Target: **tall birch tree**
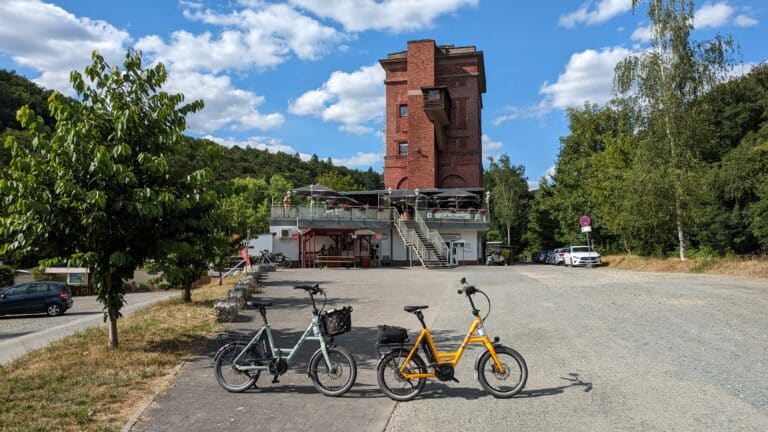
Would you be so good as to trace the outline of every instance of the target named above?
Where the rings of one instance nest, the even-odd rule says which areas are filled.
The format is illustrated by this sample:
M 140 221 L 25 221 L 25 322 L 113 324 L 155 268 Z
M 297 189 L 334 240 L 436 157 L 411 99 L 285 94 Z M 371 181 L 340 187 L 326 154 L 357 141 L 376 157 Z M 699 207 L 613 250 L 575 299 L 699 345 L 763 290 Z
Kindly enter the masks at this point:
M 653 147 L 659 150 L 650 169 L 656 169 L 663 173 L 673 192 L 671 202 L 680 260 L 686 260 L 686 231 L 693 192 L 691 171 L 696 164 L 694 136 L 698 121 L 687 114 L 692 103 L 724 78 L 729 69 L 734 49 L 733 40 L 727 37 L 718 36 L 710 40 L 698 42 L 690 41 L 690 33 L 695 24 L 694 0 L 651 0 L 641 2 L 648 5 L 647 15 L 650 22 L 650 47 L 623 60 L 616 66 L 615 87 L 623 102 L 636 113 L 639 127 L 653 131 Z M 633 11 L 638 8 L 641 0 L 632 0 Z

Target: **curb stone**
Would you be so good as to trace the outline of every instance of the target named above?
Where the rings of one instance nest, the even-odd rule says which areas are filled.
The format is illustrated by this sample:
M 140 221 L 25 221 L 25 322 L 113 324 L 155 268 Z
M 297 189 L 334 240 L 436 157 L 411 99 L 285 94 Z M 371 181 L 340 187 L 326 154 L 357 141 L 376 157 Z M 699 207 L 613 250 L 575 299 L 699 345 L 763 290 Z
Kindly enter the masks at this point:
M 151 395 L 147 396 L 139 407 L 122 427 L 121 432 L 129 432 L 138 421 L 139 419 L 155 400 L 160 393 L 160 390 L 156 390 Z M 183 361 L 173 369 L 166 377 L 171 379 L 178 375 L 185 365 L 186 365 L 187 361 Z

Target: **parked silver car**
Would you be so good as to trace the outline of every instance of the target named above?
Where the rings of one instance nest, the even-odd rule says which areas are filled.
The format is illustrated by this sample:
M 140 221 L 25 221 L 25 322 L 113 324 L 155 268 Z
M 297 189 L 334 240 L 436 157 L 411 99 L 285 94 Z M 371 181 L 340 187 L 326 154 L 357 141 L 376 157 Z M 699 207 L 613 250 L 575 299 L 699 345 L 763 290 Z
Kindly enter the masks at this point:
M 549 263 L 554 265 L 558 265 L 565 264 L 565 256 L 566 248 L 556 248 L 549 257 Z

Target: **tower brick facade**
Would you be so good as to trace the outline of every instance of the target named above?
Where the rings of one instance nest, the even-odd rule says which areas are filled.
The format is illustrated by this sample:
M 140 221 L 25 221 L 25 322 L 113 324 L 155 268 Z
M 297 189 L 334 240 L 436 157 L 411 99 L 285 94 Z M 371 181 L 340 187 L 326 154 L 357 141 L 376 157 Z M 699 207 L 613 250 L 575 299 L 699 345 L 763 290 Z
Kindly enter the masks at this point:
M 482 159 L 481 126 L 482 93 L 486 92 L 483 53 L 474 47 L 437 46 L 433 40 L 408 41 L 407 51 L 390 54 L 380 62 L 386 73 L 386 152 L 384 168 L 385 187 L 394 189 L 467 188 L 482 188 Z

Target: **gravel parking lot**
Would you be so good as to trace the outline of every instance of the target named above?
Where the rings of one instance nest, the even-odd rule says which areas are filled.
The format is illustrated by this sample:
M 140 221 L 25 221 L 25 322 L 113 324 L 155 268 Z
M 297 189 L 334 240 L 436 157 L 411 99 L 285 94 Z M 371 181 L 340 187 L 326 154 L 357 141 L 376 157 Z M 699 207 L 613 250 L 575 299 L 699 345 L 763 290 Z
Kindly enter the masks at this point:
M 523 265 L 507 267 L 470 267 L 442 271 L 417 269 L 315 270 L 281 270 L 271 275 L 264 296 L 276 302 L 269 315 L 272 327 L 293 337 L 304 328 L 309 310 L 301 292 L 290 289 L 295 282 L 321 281 L 337 304 L 353 304 L 353 331 L 337 341 L 354 352 L 360 369 L 357 384 L 346 397 L 329 398 L 316 394 L 300 365 L 275 384 L 261 377 L 258 390 L 232 395 L 217 387 L 211 369 L 211 351 L 186 365 L 172 388 L 152 405 L 134 430 L 346 430 L 431 431 L 440 429 L 515 430 L 768 430 L 768 284 L 758 280 L 707 276 L 640 273 L 603 268 L 593 269 Z M 475 379 L 472 366 L 479 349 L 469 350 L 456 370 L 459 383 L 430 382 L 423 394 L 414 401 L 396 404 L 379 393 L 373 370 L 378 359 L 373 347 L 376 324 L 404 325 L 415 333 L 419 323 L 401 308 L 407 304 L 430 304 L 425 313 L 440 347 L 449 350 L 457 345 L 472 319 L 466 300 L 455 293 L 461 275 L 487 292 L 494 304 L 486 326 L 490 334 L 500 336 L 503 343 L 519 350 L 528 362 L 530 374 L 526 389 L 516 398 L 504 400 L 487 396 Z M 236 323 L 240 329 L 256 329 L 257 321 Z

